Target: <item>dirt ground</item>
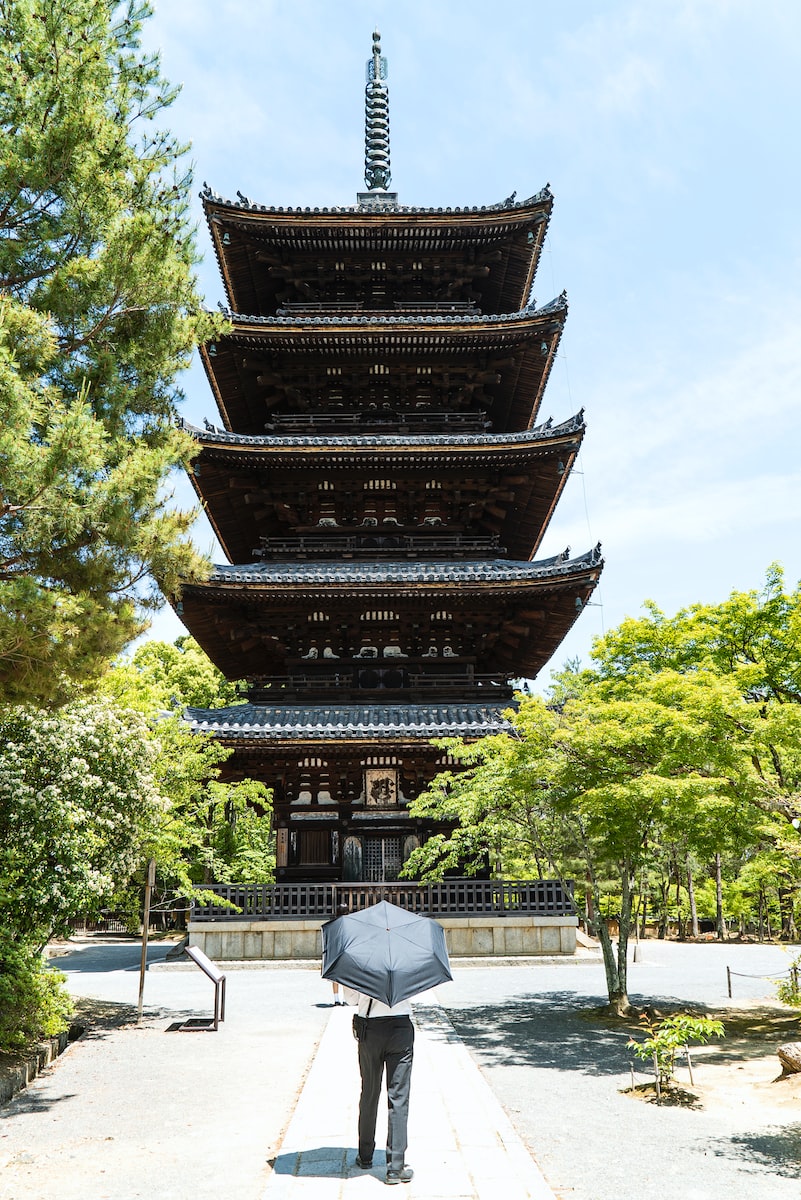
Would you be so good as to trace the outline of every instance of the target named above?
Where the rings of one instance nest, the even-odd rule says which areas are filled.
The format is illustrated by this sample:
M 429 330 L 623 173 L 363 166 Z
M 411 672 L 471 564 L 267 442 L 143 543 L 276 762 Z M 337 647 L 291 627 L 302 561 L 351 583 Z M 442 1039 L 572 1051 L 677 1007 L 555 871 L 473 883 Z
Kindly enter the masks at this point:
M 761 1003 L 752 1007 L 731 1007 L 704 1014 L 723 1020 L 726 1036 L 707 1045 L 690 1047 L 694 1079 L 692 1084 L 684 1055 L 678 1055 L 676 1061 L 677 1094 L 672 1102 L 722 1115 L 727 1112 L 752 1113 L 756 1124 L 772 1122 L 782 1124 L 801 1115 L 801 1073 L 783 1076 L 776 1050 L 781 1044 L 801 1040 L 801 1016 L 781 1005 Z M 636 1098 L 654 1102 L 653 1087 L 636 1087 Z

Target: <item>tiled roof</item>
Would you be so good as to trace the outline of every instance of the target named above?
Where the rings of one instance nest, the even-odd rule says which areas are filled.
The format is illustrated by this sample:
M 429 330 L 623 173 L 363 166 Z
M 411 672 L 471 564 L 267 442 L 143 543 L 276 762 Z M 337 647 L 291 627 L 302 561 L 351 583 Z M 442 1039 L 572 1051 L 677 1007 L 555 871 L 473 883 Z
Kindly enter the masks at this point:
M 413 737 L 425 741 L 444 736 L 475 737 L 510 731 L 511 726 L 504 714 L 512 705 L 506 704 L 400 704 L 301 706 L 248 704 L 217 709 L 186 708 L 184 717 L 194 731 L 251 740 L 268 740 L 285 738 L 384 738 Z
M 578 414 L 557 425 L 553 425 L 550 420 L 530 430 L 516 433 L 368 435 L 340 436 L 278 436 L 270 435 L 252 436 L 233 433 L 220 429 L 203 430 L 186 422 L 181 423 L 199 441 L 207 445 L 289 448 L 296 447 L 337 447 L 346 449 L 396 447 L 410 449 L 436 446 L 445 448 L 456 447 L 473 447 L 484 450 L 491 449 L 494 444 L 525 446 L 578 432 L 584 429 L 584 414 L 582 409 Z
M 207 184 L 199 194 L 203 201 L 216 205 L 236 210 L 254 213 L 344 215 L 354 215 L 364 211 L 373 212 L 377 206 L 373 205 L 334 206 L 330 207 L 282 207 L 259 205 L 240 193 L 238 201 L 232 201 L 214 192 Z M 539 192 L 519 202 L 512 199 L 486 206 L 429 207 L 407 206 L 382 202 L 379 207 L 380 213 L 425 214 L 471 214 L 503 212 L 510 212 L 550 202 L 554 198 L 547 183 Z
M 457 325 L 462 326 L 480 326 L 519 322 L 532 319 L 566 314 L 568 306 L 566 292 L 539 308 L 533 303 L 520 310 L 504 314 L 460 313 L 414 314 L 401 312 L 397 314 L 382 313 L 373 315 L 367 313 L 326 315 L 319 313 L 311 315 L 271 315 L 265 316 L 234 313 L 220 304 L 220 310 L 226 318 L 236 325 L 259 325 L 298 328 L 316 326 L 359 327 L 412 326 L 416 329 L 427 326 Z
M 475 582 L 520 582 L 571 575 L 586 568 L 600 565 L 600 545 L 583 555 L 569 560 L 562 554 L 535 562 L 510 561 L 501 559 L 458 562 L 448 561 L 336 562 L 314 563 L 310 562 L 286 563 L 264 562 L 239 565 L 216 565 L 207 583 L 294 584 L 299 585 L 340 583 L 352 586 L 362 585 L 454 582 L 460 584 Z

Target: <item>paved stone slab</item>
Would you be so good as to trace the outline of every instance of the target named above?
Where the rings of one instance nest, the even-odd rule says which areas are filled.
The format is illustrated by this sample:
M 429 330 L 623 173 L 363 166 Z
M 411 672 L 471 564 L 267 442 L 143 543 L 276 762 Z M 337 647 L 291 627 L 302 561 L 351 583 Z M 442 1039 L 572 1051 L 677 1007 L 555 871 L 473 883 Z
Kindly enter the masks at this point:
M 401 1186 L 398 1195 L 411 1200 L 554 1200 L 553 1193 L 432 994 L 422 1003 L 414 1004 L 416 1037 L 410 1113 L 408 1160 L 416 1172 L 411 1184 Z M 355 1044 L 350 1030 L 352 1009 L 334 1009 L 261 1200 L 340 1200 L 376 1196 L 384 1187 L 385 1155 L 378 1147 L 371 1172 L 355 1166 L 359 1079 Z M 386 1136 L 386 1100 L 381 1099 L 376 1146 L 382 1146 Z

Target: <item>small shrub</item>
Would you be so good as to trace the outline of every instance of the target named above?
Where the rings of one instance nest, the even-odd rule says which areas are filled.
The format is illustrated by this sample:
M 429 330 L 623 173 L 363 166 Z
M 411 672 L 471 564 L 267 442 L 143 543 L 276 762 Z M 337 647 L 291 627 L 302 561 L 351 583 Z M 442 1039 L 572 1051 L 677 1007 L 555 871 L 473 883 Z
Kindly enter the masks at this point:
M 63 986 L 65 979 L 63 974 L 48 967 L 41 953 L 29 946 L 17 945 L 0 949 L 0 1051 L 21 1051 L 37 1041 L 57 1035 L 68 1028 L 73 1009 L 71 1000 Z
M 630 1037 L 627 1045 L 640 1060 L 655 1062 L 660 1087 L 667 1087 L 673 1078 L 676 1051 L 692 1043 L 705 1044 L 712 1036 L 725 1037 L 724 1025 L 718 1020 L 702 1017 L 693 1017 L 687 1014 L 676 1014 L 658 1022 L 644 1013 L 640 1019 L 646 1037 L 642 1042 Z
M 788 980 L 782 980 L 776 985 L 778 1000 L 792 1007 L 801 1008 L 801 992 L 799 988 L 799 970 L 801 970 L 801 954 L 791 962 L 789 970 L 790 974 Z

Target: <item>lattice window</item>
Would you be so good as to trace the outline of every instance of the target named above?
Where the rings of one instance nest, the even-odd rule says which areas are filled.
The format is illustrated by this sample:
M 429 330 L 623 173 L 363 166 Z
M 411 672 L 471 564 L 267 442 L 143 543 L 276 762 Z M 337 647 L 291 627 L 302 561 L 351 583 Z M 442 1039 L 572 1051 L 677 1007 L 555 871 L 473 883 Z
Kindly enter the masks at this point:
M 402 838 L 398 836 L 375 837 L 369 836 L 364 839 L 363 868 L 363 878 L 365 882 L 384 882 L 397 880 L 402 866 Z
M 397 490 L 397 484 L 394 480 L 388 479 L 371 479 L 364 482 L 363 487 L 364 491 L 393 491 Z
M 400 619 L 398 614 L 389 610 L 369 610 L 360 614 L 360 620 L 366 622 L 396 622 Z

